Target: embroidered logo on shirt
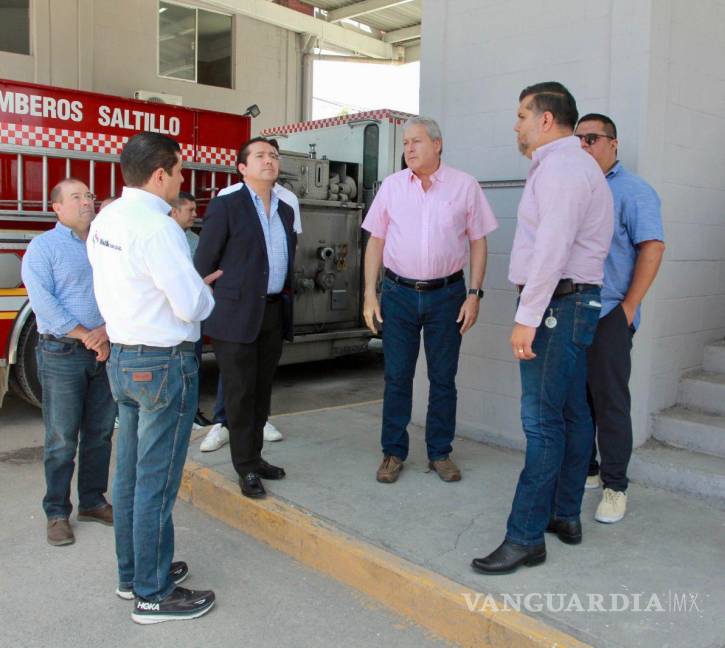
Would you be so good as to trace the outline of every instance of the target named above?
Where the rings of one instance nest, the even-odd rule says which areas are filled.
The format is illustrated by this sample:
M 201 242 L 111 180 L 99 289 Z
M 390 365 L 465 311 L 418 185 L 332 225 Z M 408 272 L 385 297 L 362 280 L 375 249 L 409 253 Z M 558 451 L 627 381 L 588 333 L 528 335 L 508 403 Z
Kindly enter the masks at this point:
M 122 251 L 122 247 L 119 245 L 110 242 L 106 239 L 101 238 L 97 231 L 94 234 L 94 243 L 104 246 L 117 251 Z

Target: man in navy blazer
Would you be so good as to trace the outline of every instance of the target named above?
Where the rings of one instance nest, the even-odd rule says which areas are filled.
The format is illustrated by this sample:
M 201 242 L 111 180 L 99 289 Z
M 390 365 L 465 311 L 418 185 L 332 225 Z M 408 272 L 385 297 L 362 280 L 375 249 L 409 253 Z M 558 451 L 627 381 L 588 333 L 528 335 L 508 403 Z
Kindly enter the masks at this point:
M 278 198 L 274 188 L 279 172 L 279 153 L 265 138 L 256 137 L 241 146 L 237 161 L 239 170 L 246 180 L 242 190 L 211 200 L 207 209 L 194 262 L 199 273 L 210 267 L 224 271 L 214 285 L 215 308 L 203 326 L 204 333 L 211 338 L 224 386 L 232 462 L 239 476 L 242 493 L 249 497 L 262 497 L 266 494 L 261 479 L 281 479 L 286 475 L 283 469 L 269 464 L 262 459 L 263 431 L 270 408 L 272 380 L 282 352 L 283 339 L 293 340 L 293 295 L 291 285 L 296 244 L 292 208 Z

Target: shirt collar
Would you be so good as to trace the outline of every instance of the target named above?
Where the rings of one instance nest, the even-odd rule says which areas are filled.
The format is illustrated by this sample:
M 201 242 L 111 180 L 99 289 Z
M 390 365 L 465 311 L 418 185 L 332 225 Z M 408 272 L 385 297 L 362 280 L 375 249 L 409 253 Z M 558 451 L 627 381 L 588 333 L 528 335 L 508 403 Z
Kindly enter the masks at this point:
M 260 196 L 247 184 L 244 186 L 246 186 L 254 202 L 261 202 L 262 200 Z M 278 199 L 278 186 L 276 183 L 271 189 L 271 196 L 272 202 Z
M 66 236 L 69 236 L 79 241 L 83 241 L 75 233 L 72 229 L 66 226 L 59 221 L 55 225 L 55 229 L 62 234 Z
M 605 177 L 609 178 L 610 177 L 617 175 L 619 172 L 623 170 L 623 167 L 620 161 L 617 160 L 610 170 L 607 172 Z
M 559 138 L 539 147 L 533 152 L 532 159 L 533 163 L 540 163 L 546 156 L 555 151 L 568 148 L 581 148 L 581 144 L 579 140 L 576 136 L 572 135 Z
M 171 210 L 171 206 L 164 200 L 160 197 L 143 189 L 134 187 L 124 187 L 122 191 L 122 197 L 142 202 L 150 208 L 168 215 Z
M 434 173 L 430 175 L 431 181 L 440 182 L 445 180 L 446 167 L 441 160 L 439 166 Z M 409 168 L 405 170 L 408 172 L 408 181 L 416 180 L 416 181 L 420 182 L 420 179 Z

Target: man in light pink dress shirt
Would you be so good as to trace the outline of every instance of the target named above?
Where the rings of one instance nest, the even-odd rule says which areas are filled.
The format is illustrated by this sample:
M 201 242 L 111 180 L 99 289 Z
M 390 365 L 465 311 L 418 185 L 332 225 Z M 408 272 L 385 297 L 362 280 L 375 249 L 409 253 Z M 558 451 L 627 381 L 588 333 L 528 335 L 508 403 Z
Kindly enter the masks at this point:
M 411 417 L 413 380 L 422 329 L 430 384 L 428 411 L 426 421 L 426 441 L 429 467 L 445 481 L 459 481 L 462 473 L 450 458 L 456 418 L 456 393 L 455 378 L 462 335 L 475 324 L 478 314 L 486 263 L 486 235 L 497 227 L 497 222 L 477 181 L 467 174 L 441 163 L 442 140 L 439 127 L 433 119 L 413 117 L 404 126 L 404 156 L 408 168 L 385 179 L 363 223 L 363 228 L 370 233 L 365 255 L 365 293 L 364 314 L 367 325 L 375 334 L 384 321 L 385 386 L 382 429 L 383 460 L 377 472 L 377 481 L 384 483 L 396 482 L 408 454 L 409 442 L 407 427 Z M 379 303 L 376 290 L 381 264 L 386 268 Z M 465 285 L 463 271 L 470 251 L 469 291 Z
M 520 365 L 522 391 L 521 412 L 523 429 L 527 440 L 525 464 L 517 486 L 504 542 L 491 555 L 473 560 L 473 569 L 486 574 L 510 573 L 522 565 L 532 566 L 546 561 L 544 531 L 555 532 L 563 543 L 578 544 L 582 538 L 580 511 L 592 445 L 592 423 L 586 397 L 587 349 L 592 341 L 601 309 L 600 296 L 604 265 L 613 234 L 612 194 L 597 163 L 583 151 L 573 131 L 578 115 L 574 98 L 562 84 L 547 81 L 522 90 L 515 129 L 520 152 L 533 160 L 518 209 L 518 222 L 511 255 L 509 280 L 518 287 L 520 295 L 511 337 L 512 353 Z

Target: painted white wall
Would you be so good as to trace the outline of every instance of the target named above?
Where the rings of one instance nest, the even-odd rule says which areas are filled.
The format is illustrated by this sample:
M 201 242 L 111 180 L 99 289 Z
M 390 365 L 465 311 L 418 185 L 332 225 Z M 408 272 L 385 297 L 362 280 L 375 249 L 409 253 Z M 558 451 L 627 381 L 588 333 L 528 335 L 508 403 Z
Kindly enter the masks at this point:
M 252 103 L 258 104 L 262 112 L 252 125 L 255 133 L 263 128 L 300 120 L 301 107 L 300 86 L 301 59 L 297 34 L 240 15 L 234 16 L 234 89 L 226 89 L 159 77 L 157 73 L 157 36 L 158 4 L 153 0 L 34 0 L 31 15 L 31 56 L 0 53 L 0 77 L 100 92 L 129 97 L 138 89 L 181 95 L 186 106 L 236 113 L 241 113 Z M 189 6 L 206 7 L 202 2 L 187 2 Z
M 622 163 L 654 185 L 662 197 L 668 251 L 660 276 L 644 304 L 643 324 L 635 338 L 632 383 L 635 442 L 641 445 L 649 435 L 650 413 L 674 403 L 681 370 L 701 365 L 703 344 L 725 334 L 725 158 L 721 151 L 725 133 L 725 82 L 721 68 L 725 55 L 725 1 L 691 3 L 684 0 L 524 0 L 514 3 L 497 0 L 424 0 L 420 111 L 437 119 L 443 129 L 445 160 L 484 181 L 525 178 L 529 162 L 518 153 L 512 129 L 520 90 L 531 83 L 555 79 L 565 84 L 576 97 L 580 114 L 599 111 L 611 115 L 619 127 Z M 459 401 L 457 428 L 460 434 L 516 447 L 524 446 L 519 417 L 520 386 L 517 363 L 512 360 L 508 343 L 516 296 L 506 278 L 520 189 L 491 189 L 487 193 L 501 226 L 489 239 L 489 260 L 479 324 L 464 337 L 458 375 Z M 415 380 L 414 421 L 424 423 L 428 387 L 422 356 Z

